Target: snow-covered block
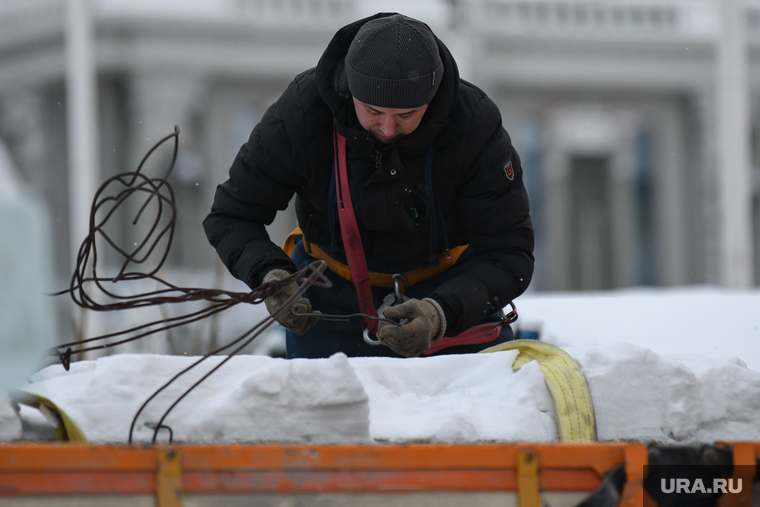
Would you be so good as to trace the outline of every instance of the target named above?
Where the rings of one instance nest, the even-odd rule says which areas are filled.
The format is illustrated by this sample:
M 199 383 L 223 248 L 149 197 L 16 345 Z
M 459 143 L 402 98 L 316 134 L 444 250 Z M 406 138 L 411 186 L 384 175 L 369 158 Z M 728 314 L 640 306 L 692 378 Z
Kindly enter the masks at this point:
M 519 351 L 513 350 L 486 354 L 450 355 L 402 360 L 387 358 L 351 358 L 352 363 L 370 398 L 371 436 L 378 442 L 448 442 L 455 443 L 497 441 L 522 441 L 545 442 L 556 441 L 558 437 L 553 402 L 537 362 L 529 363 L 516 372 L 511 368 Z
M 405 359 L 375 357 L 349 358 L 339 353 L 327 359 L 277 359 L 264 356 L 243 355 L 232 358 L 182 399 L 163 421 L 173 432 L 175 442 L 253 443 L 258 442 L 333 443 L 480 442 L 551 442 L 559 439 L 554 405 L 539 365 L 534 360 L 513 371 L 517 350 L 492 353 Z M 565 348 L 586 375 L 595 410 L 599 440 L 671 443 L 712 443 L 718 441 L 760 441 L 760 372 L 748 369 L 743 361 L 735 359 L 661 355 L 640 346 L 623 342 Z M 59 366 L 48 367 L 32 377 L 33 383 L 23 389 L 47 398 L 68 415 L 91 442 L 126 442 L 132 420 L 141 405 L 160 387 L 199 358 L 172 356 L 122 354 L 73 364 L 69 373 Z M 151 400 L 136 421 L 134 439 L 139 442 L 149 441 L 154 433 L 151 428 L 192 385 L 226 358 L 217 355 L 199 364 Z M 167 442 L 169 431 L 160 428 L 158 441 Z
M 489 354 L 457 355 L 409 359 L 379 358 L 351 358 L 339 353 L 327 359 L 278 359 L 262 356 L 243 355 L 232 358 L 180 401 L 162 423 L 172 430 L 174 442 L 311 442 L 330 443 L 407 442 L 556 441 L 557 433 L 553 404 L 538 364 L 531 363 L 513 372 L 516 350 Z M 70 417 L 90 442 L 126 442 L 131 422 L 142 403 L 172 377 L 198 359 L 178 356 L 124 354 L 71 364 L 69 373 L 59 366 L 49 367 L 35 375 L 25 390 L 47 398 Z M 134 441 L 149 441 L 161 416 L 189 387 L 224 359 L 218 356 L 210 358 L 188 372 L 150 401 L 135 423 Z M 162 429 L 158 431 L 159 441 L 166 441 L 169 431 Z
M 366 443 L 370 441 L 368 397 L 344 353 L 326 359 L 316 360 L 291 360 L 247 357 L 249 364 L 257 359 L 261 366 L 257 370 L 240 379 L 234 389 L 211 400 L 188 435 L 194 442 L 210 438 L 213 442 L 243 442 L 247 441 L 312 442 L 328 443 L 351 442 Z M 223 418 L 227 423 L 210 433 L 206 429 L 212 428 Z M 237 419 L 239 424 L 229 424 Z
M 162 424 L 172 430 L 174 442 L 313 442 L 317 443 L 370 442 L 368 397 L 344 354 L 337 354 L 327 359 L 313 360 L 288 360 L 259 356 L 234 356 L 183 398 L 170 412 Z M 25 390 L 51 400 L 79 426 L 88 441 L 99 443 L 123 442 L 127 440 L 132 420 L 142 404 L 159 388 L 198 359 L 178 356 L 139 355 L 123 354 L 73 364 L 69 373 L 59 366 L 49 367 L 35 375 L 32 382 Z M 171 405 L 203 376 L 225 359 L 221 356 L 212 356 L 179 378 L 148 403 L 136 421 L 133 441 L 150 441 L 156 424 Z M 169 430 L 159 429 L 158 441 L 167 442 Z
M 749 370 L 744 362 L 736 358 L 713 359 L 702 356 L 665 356 L 629 343 L 621 342 L 565 348 L 579 364 L 587 379 L 595 407 L 599 440 L 604 441 L 627 440 L 664 443 L 713 443 L 717 441 L 760 441 L 760 372 Z

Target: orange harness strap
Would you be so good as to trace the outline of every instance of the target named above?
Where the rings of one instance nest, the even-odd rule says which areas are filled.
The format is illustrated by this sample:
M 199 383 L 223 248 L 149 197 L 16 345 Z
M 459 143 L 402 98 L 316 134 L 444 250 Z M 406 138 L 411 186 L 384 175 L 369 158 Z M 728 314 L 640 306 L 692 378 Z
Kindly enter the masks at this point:
M 422 267 L 403 273 L 407 286 L 424 281 L 444 271 L 454 265 L 469 245 L 463 245 L 451 249 L 449 258 L 444 252 L 439 257 L 440 265 L 430 267 Z M 350 271 L 349 266 L 337 260 L 314 244 L 309 243 L 303 238 L 304 250 L 318 259 L 325 261 L 330 270 L 345 280 L 353 281 Z M 388 273 L 369 272 L 371 286 L 387 288 L 394 288 L 393 275 Z M 303 234 L 299 226 L 287 236 L 283 249 L 288 255 L 292 256 L 297 238 Z

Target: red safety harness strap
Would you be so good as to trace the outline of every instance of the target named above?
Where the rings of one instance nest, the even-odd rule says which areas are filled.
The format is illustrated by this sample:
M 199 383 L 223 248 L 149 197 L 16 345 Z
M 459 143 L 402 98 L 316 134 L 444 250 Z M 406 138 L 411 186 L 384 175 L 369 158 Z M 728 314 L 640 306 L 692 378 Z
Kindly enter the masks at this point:
M 372 298 L 370 279 L 360 235 L 358 229 L 350 192 L 347 172 L 346 153 L 346 142 L 345 137 L 334 131 L 334 139 L 336 192 L 338 204 L 338 214 L 343 242 L 347 261 L 355 287 L 361 312 L 372 317 L 378 317 Z M 433 342 L 431 348 L 422 354 L 429 355 L 452 346 L 488 343 L 494 341 L 499 335 L 502 328 L 517 319 L 517 315 L 514 309 L 502 321 L 485 323 L 474 327 L 456 336 L 442 338 Z M 377 320 L 363 318 L 363 327 L 367 328 L 370 335 L 374 336 L 377 330 L 378 324 Z
M 378 316 L 372 298 L 370 279 L 365 257 L 352 202 L 347 172 L 346 153 L 346 142 L 345 137 L 334 131 L 336 191 L 338 206 L 338 213 L 343 243 L 347 260 L 356 291 L 361 312 L 374 317 Z M 378 320 L 363 318 L 363 324 L 373 337 L 377 330 Z
M 513 309 L 500 321 L 493 322 L 489 322 L 475 326 L 462 333 L 455 336 L 445 337 L 431 343 L 431 348 L 423 353 L 423 355 L 431 355 L 443 349 L 455 346 L 480 344 L 489 343 L 497 339 L 503 327 L 517 320 L 517 313 L 512 304 Z

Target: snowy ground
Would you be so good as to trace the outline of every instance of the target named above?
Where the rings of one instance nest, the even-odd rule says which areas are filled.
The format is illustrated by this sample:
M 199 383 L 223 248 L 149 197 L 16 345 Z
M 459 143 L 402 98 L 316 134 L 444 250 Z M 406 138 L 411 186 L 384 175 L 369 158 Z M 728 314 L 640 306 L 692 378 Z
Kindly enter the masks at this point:
M 401 360 L 382 358 L 349 359 L 340 354 L 325 360 L 287 360 L 251 355 L 235 357 L 177 405 L 166 419 L 176 441 L 197 442 L 402 442 L 557 441 L 553 403 L 537 364 L 531 362 L 515 373 L 511 367 L 516 351 L 500 353 Z M 521 329 L 540 329 L 543 340 L 561 346 L 578 362 L 588 381 L 595 407 L 600 441 L 633 440 L 669 443 L 760 440 L 760 291 L 738 292 L 703 288 L 683 290 L 635 290 L 605 293 L 528 295 L 517 300 Z M 192 361 L 191 357 L 124 354 L 73 364 L 70 373 L 55 365 L 38 373 L 24 389 L 48 397 L 75 421 L 92 442 L 124 442 L 136 410 L 157 388 Z M 193 381 L 223 358 L 214 357 L 151 402 L 136 423 L 135 440 L 149 440 L 153 432 L 148 428 Z M 7 401 L 0 400 L 0 440 L 18 438 L 21 429 Z M 25 408 L 21 411 L 27 425 L 39 422 L 39 415 Z M 161 431 L 158 439 L 165 441 L 167 432 Z

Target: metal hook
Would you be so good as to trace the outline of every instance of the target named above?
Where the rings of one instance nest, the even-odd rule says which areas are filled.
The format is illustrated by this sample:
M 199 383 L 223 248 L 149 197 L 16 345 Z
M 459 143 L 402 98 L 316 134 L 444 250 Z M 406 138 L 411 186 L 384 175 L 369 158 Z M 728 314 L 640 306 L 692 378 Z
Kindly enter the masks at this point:
M 378 316 L 385 318 L 384 312 L 388 307 L 400 304 L 410 299 L 409 297 L 404 294 L 406 286 L 406 280 L 403 274 L 397 273 L 392 275 L 392 278 L 394 286 L 394 293 L 391 293 L 385 296 L 380 306 L 377 310 Z M 375 346 L 381 345 L 381 341 L 371 338 L 368 330 L 366 327 L 363 332 L 363 338 L 366 343 Z M 406 323 L 408 319 L 402 319 L 397 325 L 402 325 Z
M 392 293 L 385 296 L 381 304 L 377 310 L 378 316 L 385 318 L 384 317 L 384 313 L 385 309 L 396 304 L 396 294 Z M 380 340 L 376 340 L 370 337 L 369 333 L 368 328 L 365 328 L 363 332 L 363 337 L 365 342 L 373 346 L 377 346 L 381 345 Z
M 363 329 L 363 338 L 366 343 L 373 346 L 378 346 L 382 344 L 380 340 L 376 340 L 370 337 L 368 328 Z
M 399 304 L 409 299 L 408 297 L 404 295 L 405 290 L 407 283 L 404 275 L 400 273 L 397 273 L 392 275 L 396 300 L 395 304 Z

